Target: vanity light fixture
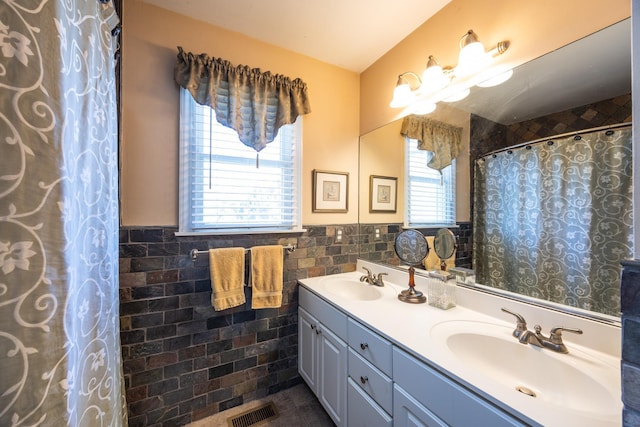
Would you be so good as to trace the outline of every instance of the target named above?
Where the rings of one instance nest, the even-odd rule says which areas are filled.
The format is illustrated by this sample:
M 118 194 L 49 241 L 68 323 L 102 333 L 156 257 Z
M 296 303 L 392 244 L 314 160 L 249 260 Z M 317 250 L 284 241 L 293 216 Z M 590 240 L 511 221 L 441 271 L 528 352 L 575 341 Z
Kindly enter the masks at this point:
M 426 67 L 421 77 L 412 72 L 405 72 L 399 75 L 390 106 L 394 108 L 403 108 L 411 106 L 412 114 L 427 114 L 435 109 L 436 103 L 441 101 L 454 102 L 465 98 L 470 92 L 471 86 L 490 87 L 503 83 L 511 77 L 513 71 L 496 68 L 491 66 L 494 58 L 504 53 L 509 47 L 509 41 L 501 41 L 487 52 L 473 30 L 469 30 L 460 40 L 460 49 L 457 67 L 442 67 L 433 55 L 429 55 Z
M 393 98 L 390 104 L 391 108 L 400 108 L 408 106 L 416 100 L 416 91 L 421 87 L 422 83 L 419 76 L 412 72 L 406 72 L 399 75 L 397 83 L 394 91 Z M 417 85 L 413 86 L 412 87 L 407 77 L 412 77 L 417 80 Z

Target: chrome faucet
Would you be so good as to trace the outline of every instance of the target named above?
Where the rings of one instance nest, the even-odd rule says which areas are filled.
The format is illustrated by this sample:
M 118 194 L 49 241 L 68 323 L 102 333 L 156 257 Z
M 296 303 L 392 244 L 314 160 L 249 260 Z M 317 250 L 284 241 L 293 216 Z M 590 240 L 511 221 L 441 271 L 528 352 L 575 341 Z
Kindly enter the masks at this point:
M 368 283 L 368 284 L 381 287 L 384 286 L 383 276 L 389 274 L 387 273 L 379 273 L 377 276 L 368 269 L 366 267 L 362 267 L 367 273 L 367 274 L 360 277 L 360 281 Z
M 568 350 L 562 339 L 562 331 L 564 331 L 578 334 L 582 334 L 584 332 L 581 329 L 558 327 L 551 328 L 549 337 L 545 337 L 541 332 L 541 325 L 535 325 L 534 328 L 536 336 L 540 341 L 542 347 L 547 348 L 553 351 L 564 354 L 568 353 Z
M 546 348 L 559 353 L 568 353 L 568 349 L 562 340 L 562 331 L 573 332 L 571 333 L 582 334 L 582 330 L 578 329 L 559 327 L 555 327 L 551 329 L 549 337 L 545 337 L 541 332 L 542 329 L 540 325 L 535 325 L 534 328 L 535 332 L 529 331 L 525 320 L 522 315 L 511 311 L 503 307 L 501 310 L 516 317 L 517 320 L 516 327 L 512 334 L 521 343 L 534 345 L 542 348 Z
M 511 311 L 503 307 L 501 310 L 514 316 L 517 320 L 516 327 L 512 334 L 520 343 L 525 344 L 532 344 L 536 345 L 541 346 L 536 335 L 532 332 L 528 330 L 526 321 L 523 316 L 517 313 Z

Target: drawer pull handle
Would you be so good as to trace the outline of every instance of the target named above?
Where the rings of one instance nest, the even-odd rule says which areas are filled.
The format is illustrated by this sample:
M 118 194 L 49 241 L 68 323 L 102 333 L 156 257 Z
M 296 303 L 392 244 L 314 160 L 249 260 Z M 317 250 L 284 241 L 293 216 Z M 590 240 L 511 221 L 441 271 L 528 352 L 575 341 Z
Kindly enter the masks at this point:
M 320 329 L 316 329 L 316 334 L 319 334 L 317 335 L 321 334 L 321 330 Z
M 310 325 L 310 328 L 313 330 L 317 329 L 316 328 L 316 326 L 314 325 Z
M 366 343 L 362 343 L 361 342 L 360 347 L 362 350 L 366 350 L 368 348 L 368 344 Z
M 366 376 L 360 376 L 360 381 L 363 385 L 368 381 L 368 377 Z

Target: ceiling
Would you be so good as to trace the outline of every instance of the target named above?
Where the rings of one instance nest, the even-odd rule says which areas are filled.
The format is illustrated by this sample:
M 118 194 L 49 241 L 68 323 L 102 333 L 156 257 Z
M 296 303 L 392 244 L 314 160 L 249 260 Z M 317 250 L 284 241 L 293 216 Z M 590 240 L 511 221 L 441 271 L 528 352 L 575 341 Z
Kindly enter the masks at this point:
M 358 73 L 363 71 L 452 0 L 448 0 L 264 0 L 142 0 L 147 3 L 251 37 Z

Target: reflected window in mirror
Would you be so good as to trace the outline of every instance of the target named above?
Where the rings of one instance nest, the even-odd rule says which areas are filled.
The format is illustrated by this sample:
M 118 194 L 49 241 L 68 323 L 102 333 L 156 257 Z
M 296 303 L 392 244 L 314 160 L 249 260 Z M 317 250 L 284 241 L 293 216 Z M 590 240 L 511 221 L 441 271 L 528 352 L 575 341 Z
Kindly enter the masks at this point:
M 405 225 L 409 227 L 455 226 L 456 222 L 455 213 L 455 160 L 448 166 L 440 171 L 426 166 L 435 153 L 418 149 L 417 139 L 405 138 L 405 169 L 406 195 Z

